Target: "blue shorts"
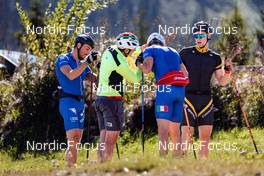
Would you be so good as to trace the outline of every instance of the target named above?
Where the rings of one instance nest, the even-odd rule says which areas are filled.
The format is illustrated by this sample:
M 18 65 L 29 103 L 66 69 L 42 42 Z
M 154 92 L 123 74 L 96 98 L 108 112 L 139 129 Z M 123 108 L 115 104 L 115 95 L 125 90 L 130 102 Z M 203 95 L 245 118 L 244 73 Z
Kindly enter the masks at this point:
M 168 120 L 172 122 L 181 123 L 183 119 L 183 108 L 185 93 L 185 88 L 183 87 L 173 86 L 167 85 L 157 86 L 156 98 L 155 105 L 155 114 L 157 119 L 164 119 Z
M 68 98 L 68 97 L 66 98 L 61 98 L 59 102 L 59 110 L 62 117 L 63 117 L 65 130 L 67 131 L 73 129 L 83 129 L 84 125 L 84 119 L 85 115 L 84 106 L 84 100 L 78 101 L 72 98 Z

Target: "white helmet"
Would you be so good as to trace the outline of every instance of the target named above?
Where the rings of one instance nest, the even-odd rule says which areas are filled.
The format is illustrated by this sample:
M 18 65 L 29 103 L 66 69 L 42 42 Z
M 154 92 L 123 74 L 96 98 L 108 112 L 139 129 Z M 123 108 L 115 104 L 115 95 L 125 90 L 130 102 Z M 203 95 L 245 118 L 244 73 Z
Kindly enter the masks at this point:
M 159 44 L 163 46 L 165 45 L 165 41 L 164 37 L 160 34 L 155 32 L 155 33 L 150 34 L 147 40 L 147 43 L 149 46 L 155 43 L 155 44 Z
M 137 49 L 135 48 L 139 47 L 139 42 L 137 36 L 132 33 L 128 32 L 124 32 L 124 33 L 119 34 L 116 39 L 116 44 L 118 48 L 123 49 Z

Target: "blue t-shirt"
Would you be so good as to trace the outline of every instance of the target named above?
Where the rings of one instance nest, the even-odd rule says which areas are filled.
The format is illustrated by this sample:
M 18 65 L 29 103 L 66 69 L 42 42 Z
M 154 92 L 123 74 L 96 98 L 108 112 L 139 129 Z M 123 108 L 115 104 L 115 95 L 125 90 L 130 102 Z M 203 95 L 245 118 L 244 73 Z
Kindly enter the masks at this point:
M 148 57 L 152 57 L 153 59 L 153 66 L 152 71 L 154 72 L 156 81 L 160 80 L 161 77 L 167 73 L 174 70 L 179 71 L 180 69 L 180 65 L 182 62 L 180 56 L 176 50 L 170 47 L 166 47 L 157 45 L 153 45 L 153 46 L 146 48 L 143 53 L 143 58 L 145 59 Z
M 76 95 L 81 95 L 81 96 L 85 95 L 83 93 L 84 88 L 83 85 L 83 80 L 89 71 L 90 73 L 91 71 L 92 70 L 88 67 L 85 69 L 81 75 L 73 80 L 71 80 L 65 75 L 61 72 L 60 68 L 65 65 L 69 65 L 71 68 L 72 69 L 76 69 L 78 65 L 76 60 L 73 58 L 72 53 L 68 53 L 65 55 L 59 55 L 56 61 L 56 75 L 58 80 L 61 87 L 64 92 Z

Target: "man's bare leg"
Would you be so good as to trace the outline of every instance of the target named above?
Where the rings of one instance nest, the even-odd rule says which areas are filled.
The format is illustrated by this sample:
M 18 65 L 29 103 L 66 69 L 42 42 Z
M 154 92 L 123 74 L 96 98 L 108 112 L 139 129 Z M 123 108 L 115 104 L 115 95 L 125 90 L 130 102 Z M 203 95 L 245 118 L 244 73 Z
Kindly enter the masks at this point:
M 121 131 L 106 131 L 105 140 L 105 151 L 103 153 L 103 161 L 108 161 L 112 160 L 114 147 L 117 142 L 120 132 Z
M 194 128 L 192 127 L 190 127 L 190 131 L 189 132 L 189 127 L 187 126 L 182 126 L 181 128 L 182 132 L 182 136 L 181 141 L 183 149 L 182 147 L 182 149 L 183 155 L 187 155 L 190 143 L 192 143 L 195 141 L 191 141 L 191 136 L 193 136 L 194 132 Z
M 178 157 L 181 156 L 181 146 L 180 131 L 180 123 L 170 122 L 169 123 L 169 134 L 173 144 L 173 155 L 174 157 Z
M 168 147 L 167 142 L 168 142 L 169 126 L 169 121 L 167 120 L 161 119 L 157 119 L 158 128 L 159 144 L 158 142 L 159 148 L 160 156 L 164 156 L 168 154 Z
M 99 146 L 97 153 L 98 160 L 99 162 L 103 162 L 103 153 L 105 149 L 105 144 L 106 130 L 104 129 L 100 131 L 100 135 Z
M 77 153 L 78 155 L 77 148 L 77 144 L 81 142 L 80 141 L 82 137 L 83 130 L 79 129 L 71 129 L 73 130 L 68 130 L 66 133 L 67 137 L 68 147 L 65 154 L 65 159 L 67 163 L 67 166 L 71 167 L 72 166 L 77 163 Z
M 202 159 L 207 159 L 208 157 L 209 150 L 208 147 L 210 140 L 211 135 L 213 127 L 212 125 L 201 125 L 203 126 L 199 126 L 199 136 L 200 146 L 201 144 L 200 148 L 199 157 Z

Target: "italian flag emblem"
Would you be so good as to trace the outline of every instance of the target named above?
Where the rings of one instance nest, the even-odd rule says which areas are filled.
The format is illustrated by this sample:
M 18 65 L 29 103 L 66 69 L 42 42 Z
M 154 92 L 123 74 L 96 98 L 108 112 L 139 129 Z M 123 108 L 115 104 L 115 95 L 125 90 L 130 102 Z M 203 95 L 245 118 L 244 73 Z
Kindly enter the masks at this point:
M 166 106 L 163 105 L 159 105 L 161 106 L 157 106 L 157 112 L 168 112 L 168 106 L 164 105 Z

